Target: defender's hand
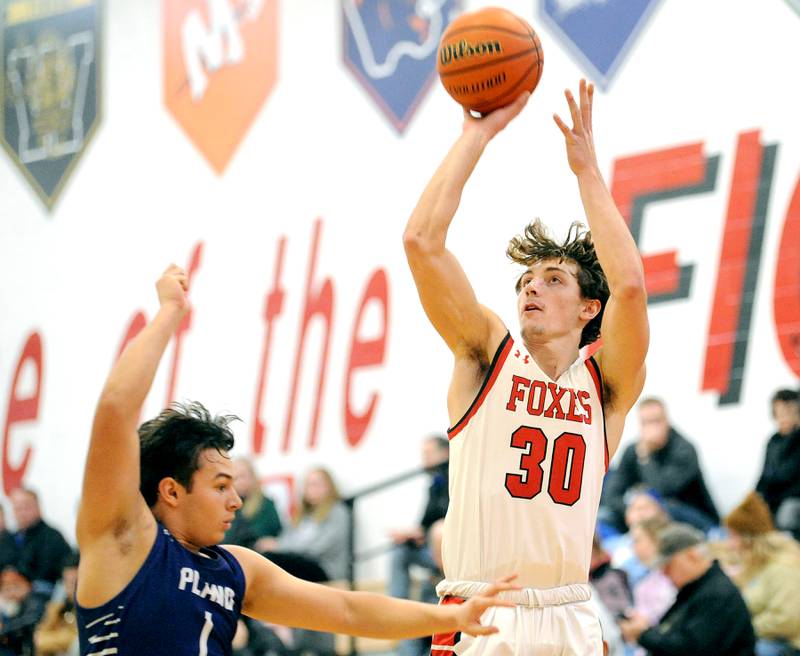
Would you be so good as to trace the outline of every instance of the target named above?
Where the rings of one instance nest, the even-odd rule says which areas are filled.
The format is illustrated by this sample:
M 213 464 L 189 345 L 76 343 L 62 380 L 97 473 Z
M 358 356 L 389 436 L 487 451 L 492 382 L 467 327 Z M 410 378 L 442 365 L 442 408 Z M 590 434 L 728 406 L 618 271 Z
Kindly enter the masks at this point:
M 173 307 L 185 313 L 189 309 L 188 296 L 188 278 L 184 270 L 172 263 L 165 271 L 156 284 L 160 304 L 162 308 Z
M 597 169 L 597 165 L 592 128 L 592 111 L 594 84 L 587 84 L 586 79 L 581 79 L 579 86 L 580 106 L 579 108 L 570 90 L 565 90 L 565 94 L 572 120 L 573 125 L 570 129 L 557 114 L 553 115 L 554 121 L 565 137 L 568 161 L 571 169 L 576 176 L 589 171 Z
M 488 588 L 482 595 L 471 598 L 455 608 L 457 627 L 456 629 L 473 636 L 487 635 L 497 633 L 499 629 L 494 626 L 486 626 L 480 623 L 480 618 L 488 608 L 497 606 L 512 607 L 516 606 L 514 602 L 496 598 L 501 591 L 520 589 L 520 586 L 512 583 L 517 575 L 511 575 L 498 580 Z

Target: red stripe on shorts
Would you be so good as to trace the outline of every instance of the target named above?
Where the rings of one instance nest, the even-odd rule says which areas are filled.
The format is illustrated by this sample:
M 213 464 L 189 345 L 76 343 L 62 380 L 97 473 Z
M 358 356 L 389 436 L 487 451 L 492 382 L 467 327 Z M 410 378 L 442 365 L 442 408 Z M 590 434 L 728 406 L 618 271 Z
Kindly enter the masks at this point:
M 452 649 L 459 641 L 461 637 L 461 632 L 450 632 L 446 633 L 437 634 L 432 637 L 431 656 L 442 656 L 447 653 L 452 653 Z M 464 598 L 449 595 L 441 598 L 440 605 L 456 604 L 457 605 L 463 604 L 465 600 Z

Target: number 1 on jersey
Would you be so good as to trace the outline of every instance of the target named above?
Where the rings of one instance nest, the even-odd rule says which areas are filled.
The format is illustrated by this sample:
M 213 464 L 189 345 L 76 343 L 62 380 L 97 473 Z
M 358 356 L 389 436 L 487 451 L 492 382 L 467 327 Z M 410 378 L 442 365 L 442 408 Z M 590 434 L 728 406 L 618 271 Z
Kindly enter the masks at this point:
M 205 610 L 205 622 L 201 631 L 199 643 L 199 656 L 207 656 L 208 649 L 207 645 L 209 636 L 213 628 L 213 620 L 211 612 Z
M 586 449 L 586 445 L 582 436 L 574 433 L 564 432 L 554 440 L 548 484 L 548 494 L 556 504 L 571 506 L 580 498 Z M 520 469 L 524 474 L 506 474 L 505 486 L 512 497 L 530 500 L 540 493 L 543 485 L 544 471 L 542 465 L 546 455 L 548 446 L 548 439 L 538 427 L 521 426 L 512 434 L 510 447 L 525 450 L 520 457 Z

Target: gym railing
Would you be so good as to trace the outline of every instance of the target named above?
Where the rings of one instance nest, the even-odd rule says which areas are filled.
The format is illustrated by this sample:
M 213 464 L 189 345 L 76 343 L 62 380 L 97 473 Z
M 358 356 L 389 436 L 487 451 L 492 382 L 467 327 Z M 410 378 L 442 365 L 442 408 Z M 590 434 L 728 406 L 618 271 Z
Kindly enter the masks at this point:
M 364 488 L 341 500 L 349 512 L 349 527 L 347 547 L 348 551 L 348 560 L 347 579 L 351 590 L 355 590 L 355 570 L 356 564 L 384 554 L 390 549 L 392 545 L 383 544 L 356 554 L 355 549 L 356 522 L 355 509 L 356 502 L 364 498 L 393 487 L 426 473 L 426 469 L 421 467 L 394 476 Z M 350 656 L 357 656 L 356 638 L 350 637 Z

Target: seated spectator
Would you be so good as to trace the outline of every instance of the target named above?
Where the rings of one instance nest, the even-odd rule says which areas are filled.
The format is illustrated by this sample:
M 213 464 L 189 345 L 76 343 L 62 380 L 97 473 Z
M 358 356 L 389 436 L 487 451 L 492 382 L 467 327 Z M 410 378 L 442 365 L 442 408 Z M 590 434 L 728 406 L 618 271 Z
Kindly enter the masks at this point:
M 635 611 L 628 612 L 626 619 L 620 619 L 620 628 L 626 641 L 638 643 L 651 654 L 659 656 L 751 656 L 754 652 L 755 638 L 748 610 L 738 589 L 709 555 L 702 532 L 687 524 L 673 523 L 659 533 L 657 564 L 678 590 L 676 600 L 656 627 L 650 627 L 650 620 L 644 615 Z
M 795 538 L 800 540 L 800 465 L 800 395 L 794 390 L 781 389 L 774 394 L 771 401 L 773 416 L 777 431 L 768 439 L 762 471 L 755 488 L 767 503 L 779 529 L 791 531 Z
M 706 487 L 694 446 L 670 425 L 663 402 L 655 398 L 648 398 L 639 402 L 638 413 L 640 432 L 637 441 L 626 448 L 616 469 L 611 472 L 604 488 L 601 503 L 600 519 L 615 526 L 618 530 L 623 531 L 624 494 L 631 488 L 642 484 L 653 489 L 659 494 L 668 513 L 677 521 L 689 523 L 706 532 L 718 525 L 719 517 L 713 501 Z
M 429 541 L 429 531 L 432 525 L 445 517 L 449 501 L 448 476 L 449 442 L 444 436 L 435 435 L 423 440 L 421 454 L 422 464 L 430 478 L 427 501 L 419 525 L 406 529 L 393 530 L 390 535 L 394 544 L 390 559 L 389 595 L 400 598 L 410 598 L 410 566 L 415 565 L 427 570 L 429 574 L 428 579 L 424 581 L 420 593 L 420 600 L 435 603 L 437 598 L 432 578 L 439 578 L 440 570 L 433 558 Z M 417 654 L 429 653 L 430 639 L 420 639 L 400 642 L 397 652 L 398 656 L 413 656 Z
M 346 578 L 348 566 L 348 546 L 349 514 L 343 503 L 330 473 L 325 468 L 316 468 L 309 471 L 304 482 L 299 515 L 294 525 L 286 528 L 279 538 L 267 538 L 263 540 L 264 555 L 294 575 L 317 582 Z
M 264 551 L 269 542 L 261 540 L 265 538 L 276 537 L 281 533 L 282 525 L 274 503 L 271 499 L 263 494 L 253 464 L 249 458 L 240 458 L 234 461 L 234 486 L 242 501 L 242 506 L 237 512 L 232 525 L 225 537 L 224 543 L 239 545 L 259 551 Z
M 631 607 L 633 600 L 627 574 L 622 570 L 611 566 L 611 556 L 603 548 L 596 534 L 593 541 L 589 576 L 589 580 L 597 594 L 600 601 L 612 616 L 616 616 Z
M 4 508 L 0 504 L 0 571 L 10 565 L 15 565 L 18 560 L 18 548 L 16 542 L 12 533 L 8 530 L 6 521 Z
M 660 569 L 655 566 L 658 555 L 658 534 L 670 524 L 665 516 L 655 516 L 635 524 L 631 530 L 633 541 L 633 550 L 638 560 L 648 568 L 648 572 L 633 587 L 633 609 L 646 617 L 652 626 L 656 625 L 670 607 L 675 602 L 676 591 L 673 584 Z
M 751 614 L 754 629 L 758 638 L 756 649 L 757 656 L 800 656 L 800 545 L 790 536 L 775 531 L 769 508 L 762 498 L 755 492 L 751 494 L 725 518 L 731 547 L 738 558 L 738 570 L 733 579 L 740 589 Z
M 31 579 L 23 570 L 8 565 L 0 574 L 0 656 L 33 656 L 34 652 L 33 636 L 35 627 L 42 617 L 47 601 L 47 597 L 32 590 Z
M 655 490 L 642 486 L 637 486 L 628 490 L 625 496 L 625 523 L 627 527 L 632 527 L 647 519 L 660 518 L 665 522 L 669 521 L 669 516 L 661 504 L 661 498 Z M 604 546 L 612 557 L 612 565 L 625 571 L 630 585 L 634 586 L 648 573 L 648 567 L 638 559 L 633 548 L 633 534 L 629 529 L 626 533 L 610 537 L 603 541 Z
M 75 604 L 75 594 L 77 582 L 78 564 L 78 553 L 73 553 L 65 560 L 62 576 L 64 598 L 54 598 L 47 606 L 42 620 L 36 628 L 34 635 L 34 642 L 37 656 L 78 656 L 79 652 L 78 629 L 76 621 Z
M 38 498 L 35 492 L 22 488 L 16 488 L 10 492 L 9 496 L 18 531 L 13 535 L 18 547 L 18 565 L 30 578 L 35 592 L 41 592 L 49 596 L 52 592 L 54 584 L 60 579 L 64 561 L 70 553 L 71 549 L 60 532 L 43 521 Z
M 348 540 L 350 521 L 348 510 L 340 500 L 340 496 L 330 472 L 323 468 L 310 469 L 305 478 L 300 503 L 300 513 L 295 523 L 285 529 L 279 538 L 263 538 L 264 556 L 290 573 L 298 577 L 315 583 L 347 578 L 349 561 Z M 331 634 L 307 630 L 293 629 L 292 634 L 295 649 L 300 653 L 308 652 L 319 655 L 335 653 L 335 637 Z

